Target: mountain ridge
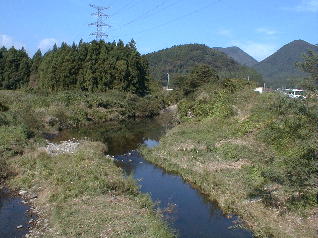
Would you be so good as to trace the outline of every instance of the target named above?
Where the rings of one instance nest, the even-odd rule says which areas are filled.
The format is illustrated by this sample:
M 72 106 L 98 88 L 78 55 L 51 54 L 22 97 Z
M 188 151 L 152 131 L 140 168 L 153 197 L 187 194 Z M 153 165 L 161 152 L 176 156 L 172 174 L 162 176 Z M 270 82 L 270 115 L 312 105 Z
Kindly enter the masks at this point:
M 252 80 L 260 81 L 262 77 L 251 68 L 242 65 L 226 54 L 220 51 L 203 44 L 186 44 L 182 45 L 177 45 L 144 55 L 149 64 L 150 74 L 152 78 L 159 80 L 164 81 L 168 72 L 173 76 L 179 74 L 189 73 L 193 67 L 199 64 L 205 64 L 210 66 L 218 72 L 218 74 L 224 77 L 234 77 L 247 78 L 249 75 Z
M 226 54 L 232 58 L 239 63 L 246 66 L 251 67 L 258 63 L 260 63 L 259 62 L 247 53 L 240 48 L 236 46 L 231 46 L 233 47 L 225 47 L 227 48 L 219 47 L 213 47 L 213 48 Z
M 303 40 L 295 40 L 288 43 L 283 46 L 273 54 L 269 56 L 260 62 L 252 66 L 257 72 L 263 75 L 263 80 L 268 84 L 273 87 L 280 87 L 284 86 L 287 87 L 292 86 L 296 86 L 302 78 L 307 75 L 301 71 L 296 67 L 296 63 L 303 61 L 302 57 L 308 50 L 312 50 L 318 53 L 318 47 Z

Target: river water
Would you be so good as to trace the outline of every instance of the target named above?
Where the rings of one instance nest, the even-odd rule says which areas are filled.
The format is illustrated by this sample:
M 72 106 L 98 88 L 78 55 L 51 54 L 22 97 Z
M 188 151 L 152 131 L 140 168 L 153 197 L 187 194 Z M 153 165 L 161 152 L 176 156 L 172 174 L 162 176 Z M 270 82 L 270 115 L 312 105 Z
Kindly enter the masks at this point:
M 109 154 L 114 156 L 119 166 L 124 169 L 125 173 L 134 177 L 139 185 L 142 193 L 148 193 L 159 208 L 166 212 L 165 217 L 170 225 L 178 234 L 180 238 L 245 238 L 253 237 L 252 233 L 248 230 L 242 229 L 237 226 L 237 217 L 233 216 L 225 216 L 215 203 L 208 201 L 206 197 L 185 182 L 181 177 L 167 173 L 162 169 L 146 161 L 136 150 L 142 144 L 151 147 L 158 145 L 159 138 L 164 134 L 169 127 L 169 117 L 152 120 L 145 120 L 121 125 L 115 124 L 102 125 L 74 130 L 66 130 L 53 140 L 58 141 L 66 140 L 74 138 L 79 139 L 87 137 L 93 140 L 105 142 L 108 146 Z
M 0 238 L 18 238 L 23 236 L 28 233 L 29 223 L 28 223 L 31 218 L 34 218 L 27 213 L 29 206 L 22 203 L 22 199 L 18 197 L 11 196 L 8 191 L 4 190 L 0 190 Z M 23 227 L 19 229 L 16 228 L 22 224 Z

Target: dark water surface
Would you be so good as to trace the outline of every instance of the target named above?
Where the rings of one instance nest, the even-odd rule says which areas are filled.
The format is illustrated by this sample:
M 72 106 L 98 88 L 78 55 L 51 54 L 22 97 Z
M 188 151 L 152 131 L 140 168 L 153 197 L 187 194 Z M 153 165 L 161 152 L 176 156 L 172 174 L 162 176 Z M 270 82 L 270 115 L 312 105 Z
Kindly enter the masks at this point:
M 81 130 L 70 130 L 62 132 L 54 141 L 60 141 L 74 138 L 79 139 L 86 137 L 107 143 L 109 150 L 109 154 L 114 155 L 119 166 L 124 169 L 127 175 L 132 175 L 137 181 L 140 187 L 141 192 L 145 193 L 149 193 L 153 201 L 158 203 L 159 207 L 170 212 L 165 213 L 166 217 L 172 228 L 178 232 L 180 238 L 230 238 L 232 237 L 243 238 L 253 237 L 252 233 L 246 230 L 238 228 L 234 229 L 237 220 L 235 216 L 229 218 L 224 215 L 217 205 L 209 201 L 199 192 L 183 181 L 181 177 L 167 173 L 162 169 L 144 160 L 140 154 L 136 151 L 139 145 L 144 144 L 149 147 L 153 147 L 157 145 L 160 137 L 164 134 L 169 127 L 169 117 L 155 120 L 146 120 L 138 122 L 134 122 L 119 126 L 115 124 L 79 129 Z
M 19 238 L 23 236 L 28 233 L 28 222 L 30 218 L 27 214 L 28 206 L 22 203 L 22 199 L 17 197 L 13 197 L 9 195 L 7 191 L 0 190 L 0 238 Z M 24 225 L 20 230 L 16 227 L 20 225 Z

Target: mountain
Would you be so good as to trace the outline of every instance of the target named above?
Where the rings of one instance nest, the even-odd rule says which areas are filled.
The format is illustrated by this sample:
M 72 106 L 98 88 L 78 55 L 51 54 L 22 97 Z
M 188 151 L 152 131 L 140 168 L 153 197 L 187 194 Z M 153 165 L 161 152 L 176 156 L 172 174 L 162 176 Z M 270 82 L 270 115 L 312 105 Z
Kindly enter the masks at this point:
M 224 53 L 239 63 L 250 67 L 258 63 L 258 61 L 238 47 L 234 46 L 232 47 L 223 48 L 221 47 L 215 47 L 213 48 Z
M 252 80 L 259 81 L 261 80 L 261 76 L 254 70 L 246 66 L 242 66 L 233 59 L 229 57 L 224 53 L 201 44 L 187 44 L 183 45 L 180 45 L 165 49 L 145 55 L 144 56 L 149 63 L 150 74 L 152 78 L 163 81 L 165 81 L 169 72 L 172 78 L 176 75 L 190 72 L 195 65 L 202 64 L 207 64 L 217 71 L 220 76 L 225 77 L 234 77 L 247 78 L 249 75 Z
M 270 86 L 276 88 L 284 86 L 285 87 L 292 87 L 296 86 L 299 81 L 307 75 L 302 72 L 295 66 L 296 62 L 302 61 L 302 55 L 306 53 L 308 50 L 312 50 L 318 52 L 318 47 L 307 42 L 302 40 L 295 40 L 285 45 L 281 48 L 275 53 L 259 63 L 253 66 L 256 71 L 263 75 L 263 80 Z

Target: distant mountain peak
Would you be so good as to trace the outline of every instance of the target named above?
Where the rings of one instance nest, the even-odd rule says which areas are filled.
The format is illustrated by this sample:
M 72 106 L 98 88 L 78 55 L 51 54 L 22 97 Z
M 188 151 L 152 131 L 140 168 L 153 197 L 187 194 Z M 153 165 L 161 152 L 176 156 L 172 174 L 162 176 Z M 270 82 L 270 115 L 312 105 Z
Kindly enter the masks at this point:
M 207 45 L 199 44 L 184 44 L 161 50 L 148 54 L 144 56 L 147 60 L 149 64 L 150 74 L 152 78 L 164 81 L 167 73 L 170 73 L 171 77 L 190 72 L 195 65 L 202 64 L 208 65 L 214 69 L 219 73 L 223 75 L 238 77 L 246 76 L 250 75 L 255 80 L 260 79 L 260 75 L 256 73 L 256 71 L 248 67 L 242 65 L 222 51 L 217 49 L 208 47 Z
M 303 40 L 299 39 L 300 40 L 295 40 L 287 44 L 282 47 L 276 52 L 262 61 L 252 67 L 263 75 L 263 80 L 273 87 L 290 86 L 294 86 L 295 81 L 299 80 L 306 75 L 302 72 L 295 66 L 296 62 L 302 61 L 302 56 L 309 50 L 313 50 L 318 52 L 318 47 L 307 42 Z
M 258 61 L 238 47 L 236 46 L 233 46 L 225 48 L 220 47 L 216 47 L 213 49 L 215 49 L 222 52 L 226 54 L 230 57 L 232 58 L 239 63 L 250 67 L 258 63 Z

